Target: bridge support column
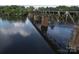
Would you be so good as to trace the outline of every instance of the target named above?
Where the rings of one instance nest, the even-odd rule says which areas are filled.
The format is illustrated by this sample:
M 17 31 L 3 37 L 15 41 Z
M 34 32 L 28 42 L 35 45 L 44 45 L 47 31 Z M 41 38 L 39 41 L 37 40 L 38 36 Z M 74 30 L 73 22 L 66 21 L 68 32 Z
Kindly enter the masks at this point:
M 34 21 L 34 17 L 33 13 L 29 13 L 28 16 L 28 18 L 32 21 Z
M 66 16 L 66 20 L 65 25 L 67 23 L 68 15 L 68 11 L 66 11 L 65 14 Z
M 42 16 L 41 28 L 41 30 L 45 35 L 47 33 L 48 25 L 48 18 L 49 20 L 48 16 L 44 15 L 46 16 Z
M 37 15 L 34 15 L 34 22 L 37 23 L 38 17 L 37 19 Z

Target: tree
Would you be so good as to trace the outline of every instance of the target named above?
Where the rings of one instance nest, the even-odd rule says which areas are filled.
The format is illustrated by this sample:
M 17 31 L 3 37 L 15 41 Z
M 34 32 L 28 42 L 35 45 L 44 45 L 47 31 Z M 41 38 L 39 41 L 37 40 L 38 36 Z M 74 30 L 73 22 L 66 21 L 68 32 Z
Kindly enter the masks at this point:
M 31 6 L 26 8 L 28 12 L 33 12 L 34 8 L 35 7 Z
M 71 9 L 69 7 L 65 6 L 59 6 L 55 8 L 59 11 L 69 11 Z

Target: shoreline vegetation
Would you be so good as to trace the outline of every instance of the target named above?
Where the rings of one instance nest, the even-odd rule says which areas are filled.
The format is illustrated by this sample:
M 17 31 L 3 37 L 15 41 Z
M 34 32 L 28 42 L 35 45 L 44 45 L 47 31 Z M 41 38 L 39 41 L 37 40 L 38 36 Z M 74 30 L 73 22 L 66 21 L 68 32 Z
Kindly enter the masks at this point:
M 37 8 L 36 8 L 32 6 L 27 7 L 23 6 L 20 6 L 13 5 L 9 6 L 0 6 L 0 16 L 5 16 L 3 15 L 8 16 L 27 16 L 29 12 L 38 11 L 51 11 L 49 12 L 54 11 L 79 11 L 79 7 L 78 6 L 74 6 L 68 7 L 69 6 L 64 6 L 50 7 L 40 7 L 40 6 Z

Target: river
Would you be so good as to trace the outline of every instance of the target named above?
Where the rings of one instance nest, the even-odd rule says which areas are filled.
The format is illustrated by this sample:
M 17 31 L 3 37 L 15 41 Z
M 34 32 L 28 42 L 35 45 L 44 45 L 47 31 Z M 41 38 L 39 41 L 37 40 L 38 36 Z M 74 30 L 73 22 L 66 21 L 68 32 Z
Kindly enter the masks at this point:
M 26 19 L 24 20 L 26 21 L 21 22 L 23 21 L 9 21 L 8 19 L 2 20 L 4 19 L 0 18 L 0 53 L 13 53 L 11 54 L 15 53 L 13 54 L 18 53 L 16 54 L 21 53 L 27 53 L 25 54 L 30 53 L 55 53 L 50 47 L 48 43 L 47 43 L 43 37 L 33 25 L 29 20 L 28 18 Z M 62 51 L 67 48 L 68 44 L 69 41 L 72 35 L 73 29 L 74 28 L 70 25 L 66 25 L 63 24 L 59 25 L 55 25 L 55 27 L 53 28 L 50 26 L 49 25 L 47 33 L 49 40 L 53 41 L 53 39 L 56 41 L 59 48 L 63 50 Z

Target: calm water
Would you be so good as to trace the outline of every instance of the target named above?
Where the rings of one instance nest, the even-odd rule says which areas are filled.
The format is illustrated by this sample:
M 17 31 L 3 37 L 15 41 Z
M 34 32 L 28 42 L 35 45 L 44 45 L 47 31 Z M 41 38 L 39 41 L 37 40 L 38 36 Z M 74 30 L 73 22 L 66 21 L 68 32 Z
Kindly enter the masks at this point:
M 20 22 L 16 21 L 18 22 L 13 21 L 9 21 L 0 19 L 0 53 L 54 53 L 53 50 L 52 50 L 44 39 L 39 33 L 28 19 L 27 18 L 25 22 L 18 21 Z
M 50 27 L 49 25 L 48 30 L 49 31 L 47 31 L 49 39 L 53 42 L 54 40 L 60 49 L 61 51 L 62 52 L 67 53 L 68 51 L 69 41 L 71 41 L 71 38 L 74 30 L 73 25 L 68 25 L 62 24 L 59 24 L 55 25 L 55 27 Z
M 0 19 L 0 53 L 55 53 L 50 47 L 48 44 L 36 29 L 28 19 L 25 20 L 25 22 L 19 21 L 9 21 L 5 19 L 4 21 L 1 17 Z M 47 30 L 49 41 L 50 39 L 53 43 L 53 40 L 55 40 L 57 44 L 59 47 L 59 48 L 63 49 L 67 49 L 66 48 L 68 45 L 68 43 L 72 35 L 73 29 L 73 27 L 69 25 L 65 25 L 64 24 L 60 25 L 55 25 L 55 27 L 53 28 L 49 26 L 48 28 L 48 32 Z

